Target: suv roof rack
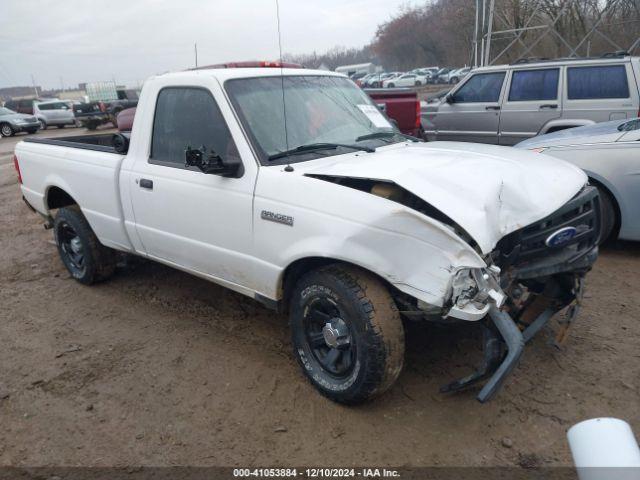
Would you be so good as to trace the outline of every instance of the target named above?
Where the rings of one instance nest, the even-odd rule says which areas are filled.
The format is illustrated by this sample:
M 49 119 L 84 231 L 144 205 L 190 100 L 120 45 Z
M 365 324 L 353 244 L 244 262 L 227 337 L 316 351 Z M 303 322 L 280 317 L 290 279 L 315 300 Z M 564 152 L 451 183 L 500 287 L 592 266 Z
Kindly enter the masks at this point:
M 574 61 L 589 60 L 607 58 L 623 58 L 631 55 L 628 51 L 620 50 L 613 52 L 608 52 L 596 57 L 592 56 L 586 57 L 566 57 L 552 58 L 554 59 L 543 57 L 533 57 L 521 58 L 511 63 L 511 65 L 534 63 L 552 62 L 561 61 Z

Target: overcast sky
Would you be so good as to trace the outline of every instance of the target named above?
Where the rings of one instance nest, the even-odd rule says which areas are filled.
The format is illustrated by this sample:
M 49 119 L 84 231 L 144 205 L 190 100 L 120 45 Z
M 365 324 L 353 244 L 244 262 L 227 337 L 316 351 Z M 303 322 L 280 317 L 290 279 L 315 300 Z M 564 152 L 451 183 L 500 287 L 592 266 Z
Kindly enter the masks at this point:
M 31 84 L 32 74 L 37 84 L 47 88 L 59 88 L 62 82 L 68 88 L 79 83 L 115 79 L 119 83 L 134 86 L 150 75 L 194 66 L 194 41 L 198 44 L 199 65 L 236 60 L 263 59 L 278 59 L 278 45 L 275 0 L 1 0 L 0 21 L 0 87 Z M 404 0 L 280 0 L 283 53 L 323 52 L 335 46 L 360 47 L 370 42 L 378 25 L 396 13 L 400 6 L 415 3 Z

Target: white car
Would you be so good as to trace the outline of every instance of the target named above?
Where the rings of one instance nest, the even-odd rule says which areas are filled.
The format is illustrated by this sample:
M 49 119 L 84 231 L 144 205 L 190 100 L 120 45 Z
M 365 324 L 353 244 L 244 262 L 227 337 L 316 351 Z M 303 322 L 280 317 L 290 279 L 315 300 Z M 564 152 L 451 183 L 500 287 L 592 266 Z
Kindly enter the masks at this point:
M 69 125 L 75 125 L 76 122 L 73 110 L 67 101 L 54 100 L 52 101 L 34 102 L 34 114 L 38 119 L 43 130 L 50 126 L 55 126 L 59 128 L 63 128 Z
M 451 71 L 442 78 L 447 83 L 452 84 L 456 84 L 460 82 L 464 78 L 468 75 L 471 70 L 471 67 L 465 67 L 457 69 Z
M 406 73 L 396 77 L 388 79 L 383 82 L 383 86 L 387 88 L 402 87 L 411 87 L 423 85 L 427 83 L 427 76 L 414 73 Z
M 514 147 L 530 150 L 567 161 L 583 169 L 588 176 L 591 184 L 599 189 L 602 223 L 601 241 L 618 238 L 625 240 L 640 241 L 640 118 L 634 118 L 594 124 L 582 127 L 567 129 L 544 135 L 540 135 L 519 143 Z
M 130 139 L 124 134 L 28 139 L 18 144 L 14 160 L 25 201 L 51 225 L 62 262 L 78 283 L 91 284 L 108 279 L 116 270 L 116 251 L 137 255 L 189 272 L 253 298 L 289 316 L 294 353 L 305 375 L 320 392 L 338 402 L 354 404 L 379 395 L 392 385 L 403 368 L 405 334 L 402 321 L 479 322 L 484 335 L 485 359 L 476 373 L 443 387 L 447 391 L 459 390 L 489 377 L 477 398 L 489 400 L 518 361 L 524 344 L 555 312 L 573 303 L 580 294 L 583 278 L 596 259 L 598 234 L 597 195 L 580 168 L 536 153 L 489 145 L 414 142 L 396 130 L 363 91 L 340 73 L 280 67 L 276 61 L 235 68 L 212 68 L 160 75 L 145 81 Z

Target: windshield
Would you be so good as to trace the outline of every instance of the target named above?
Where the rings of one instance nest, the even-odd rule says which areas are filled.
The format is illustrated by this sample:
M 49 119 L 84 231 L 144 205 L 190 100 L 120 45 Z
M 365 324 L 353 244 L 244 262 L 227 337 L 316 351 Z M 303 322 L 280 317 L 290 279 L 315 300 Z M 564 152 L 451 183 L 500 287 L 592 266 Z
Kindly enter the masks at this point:
M 5 107 L 0 107 L 0 115 L 7 115 L 17 113 Z
M 308 76 L 263 77 L 228 80 L 225 85 L 232 102 L 260 157 L 260 161 L 265 165 L 303 161 L 328 155 L 335 155 L 337 151 L 311 150 L 294 156 L 282 157 L 277 154 L 302 146 L 313 144 L 332 144 L 376 146 L 405 140 L 365 93 L 346 78 L 330 76 Z M 365 139 L 361 138 L 375 133 L 383 135 Z M 286 107 L 286 133 L 283 103 Z M 339 149 L 339 154 L 354 150 Z

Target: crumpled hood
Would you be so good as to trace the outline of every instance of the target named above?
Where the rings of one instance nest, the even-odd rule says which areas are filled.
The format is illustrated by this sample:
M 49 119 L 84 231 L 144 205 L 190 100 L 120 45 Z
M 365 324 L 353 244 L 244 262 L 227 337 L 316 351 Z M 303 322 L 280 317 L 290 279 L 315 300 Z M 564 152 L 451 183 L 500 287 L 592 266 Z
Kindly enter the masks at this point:
M 301 173 L 372 179 L 392 181 L 421 198 L 451 218 L 471 235 L 484 253 L 490 252 L 502 237 L 549 215 L 571 199 L 587 182 L 587 177 L 580 169 L 566 162 L 544 155 L 506 147 L 456 142 L 435 142 L 431 143 L 402 144 L 378 148 L 375 153 L 357 153 L 337 156 L 296 164 L 296 171 Z

